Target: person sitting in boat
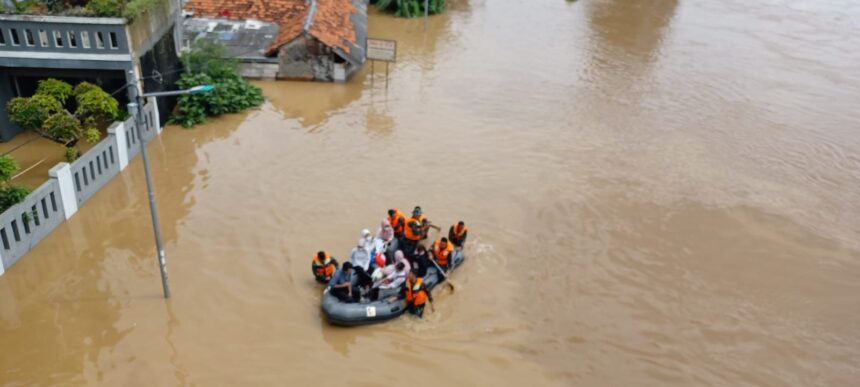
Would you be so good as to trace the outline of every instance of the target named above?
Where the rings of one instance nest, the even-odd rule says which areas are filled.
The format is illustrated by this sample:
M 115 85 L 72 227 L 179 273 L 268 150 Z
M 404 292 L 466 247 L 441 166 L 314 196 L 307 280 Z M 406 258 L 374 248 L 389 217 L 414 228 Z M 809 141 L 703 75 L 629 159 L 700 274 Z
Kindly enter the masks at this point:
M 413 270 L 417 270 L 416 274 L 422 278 L 426 275 L 427 269 L 433 265 L 430 260 L 428 252 L 426 248 L 423 244 L 419 244 L 416 249 L 415 253 L 412 259 Z
M 448 236 L 448 240 L 457 248 L 463 249 L 467 237 L 468 229 L 462 220 L 456 224 L 451 226 L 449 230 Z
M 356 269 L 360 267 L 363 271 L 367 271 L 370 267 L 371 260 L 371 256 L 370 252 L 367 247 L 366 243 L 366 239 L 362 238 L 358 240 L 358 241 L 355 247 L 352 249 L 349 260 Z
M 449 258 L 454 249 L 453 244 L 449 243 L 447 238 L 443 237 L 435 242 L 432 249 L 433 257 L 437 264 L 444 270 L 447 275 L 448 270 L 449 272 L 451 262 Z
M 370 236 L 369 230 L 362 230 L 363 237 L 359 239 L 355 247 L 352 251 L 349 259 L 354 269 L 357 282 L 355 290 L 359 297 L 369 295 L 373 282 L 372 275 L 375 270 L 375 266 L 372 262 L 372 257 L 368 245 L 368 239 L 365 235 Z
M 392 296 L 398 296 L 401 287 L 406 279 L 407 274 L 405 265 L 403 261 L 395 263 L 394 270 L 383 279 L 375 285 L 371 294 L 371 300 L 386 299 Z
M 336 271 L 332 277 L 328 285 L 328 292 L 344 303 L 358 302 L 360 296 L 358 291 L 353 291 L 352 281 L 354 272 L 353 266 L 351 262 L 345 262 L 340 270 Z
M 394 253 L 400 244 L 395 237 L 394 230 L 388 219 L 383 219 L 380 228 L 377 233 L 375 241 L 377 253 L 381 252 L 386 255 L 387 260 L 392 261 Z
M 407 303 L 407 308 L 408 312 L 422 319 L 424 311 L 425 305 L 428 301 L 430 304 L 431 311 L 435 312 L 433 304 L 432 294 L 430 292 L 423 284 L 423 277 L 419 277 L 415 271 L 411 271 L 405 283 L 405 299 Z
M 312 264 L 312 270 L 317 282 L 324 283 L 328 283 L 338 267 L 338 263 L 336 259 L 332 257 L 330 257 L 328 253 L 324 251 L 320 251 L 313 257 Z

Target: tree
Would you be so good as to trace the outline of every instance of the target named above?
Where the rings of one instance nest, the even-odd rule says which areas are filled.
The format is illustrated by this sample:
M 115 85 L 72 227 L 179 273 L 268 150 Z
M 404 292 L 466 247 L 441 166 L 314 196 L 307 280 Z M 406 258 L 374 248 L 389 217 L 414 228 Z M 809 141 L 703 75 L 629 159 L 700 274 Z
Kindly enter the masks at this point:
M 52 78 L 39 81 L 36 94 L 28 98 L 18 97 L 11 100 L 7 105 L 7 111 L 12 122 L 26 129 L 32 130 L 44 137 L 49 138 L 70 148 L 74 147 L 80 139 L 93 143 L 97 142 L 101 136 L 100 127 L 105 127 L 120 115 L 119 105 L 117 100 L 96 85 L 86 82 L 82 82 L 73 88 L 70 84 Z M 65 109 L 64 105 L 72 95 L 76 98 L 74 114 Z M 78 153 L 66 150 L 67 160 L 74 161 L 68 155 Z
M 47 118 L 63 109 L 62 104 L 51 96 L 37 94 L 29 98 L 17 97 L 7 103 L 7 111 L 12 122 L 24 128 L 38 131 Z

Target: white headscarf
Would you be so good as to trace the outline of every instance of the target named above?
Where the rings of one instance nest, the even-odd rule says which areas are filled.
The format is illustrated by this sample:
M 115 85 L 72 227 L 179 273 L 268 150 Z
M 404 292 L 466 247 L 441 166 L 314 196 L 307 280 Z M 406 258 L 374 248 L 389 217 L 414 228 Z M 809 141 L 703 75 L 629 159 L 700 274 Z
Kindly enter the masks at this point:
M 350 260 L 354 266 L 361 267 L 366 271 L 369 268 L 371 257 L 366 245 L 366 240 L 363 238 L 358 240 L 356 247 L 352 250 L 349 261 Z

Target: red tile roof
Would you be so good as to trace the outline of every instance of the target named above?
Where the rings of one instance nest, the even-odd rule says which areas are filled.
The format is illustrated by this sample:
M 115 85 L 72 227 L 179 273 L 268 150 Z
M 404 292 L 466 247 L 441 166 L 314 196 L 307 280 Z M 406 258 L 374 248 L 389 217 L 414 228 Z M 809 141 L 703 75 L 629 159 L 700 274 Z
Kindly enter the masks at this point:
M 267 50 L 268 54 L 275 53 L 279 47 L 293 40 L 303 32 L 311 9 L 311 2 L 307 0 L 189 0 L 185 7 L 186 11 L 193 12 L 195 16 L 208 17 L 222 17 L 232 19 L 254 19 L 280 24 L 280 30 Z M 311 16 L 311 25 L 307 32 L 320 41 L 333 48 L 339 48 L 348 54 L 350 51 L 350 43 L 356 44 L 356 36 L 350 16 L 357 11 L 351 0 L 317 0 Z

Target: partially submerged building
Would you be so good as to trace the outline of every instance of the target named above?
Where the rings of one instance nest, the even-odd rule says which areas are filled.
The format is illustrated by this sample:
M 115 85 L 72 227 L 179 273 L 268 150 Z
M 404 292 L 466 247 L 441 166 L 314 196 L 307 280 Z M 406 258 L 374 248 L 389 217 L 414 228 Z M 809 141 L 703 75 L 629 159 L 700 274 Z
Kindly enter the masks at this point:
M 241 61 L 241 71 L 243 76 L 255 78 L 326 81 L 344 81 L 361 68 L 365 61 L 367 26 L 367 0 L 189 0 L 185 7 L 186 15 L 191 15 L 184 21 L 184 38 L 187 45 L 200 38 L 226 45 L 231 55 Z

